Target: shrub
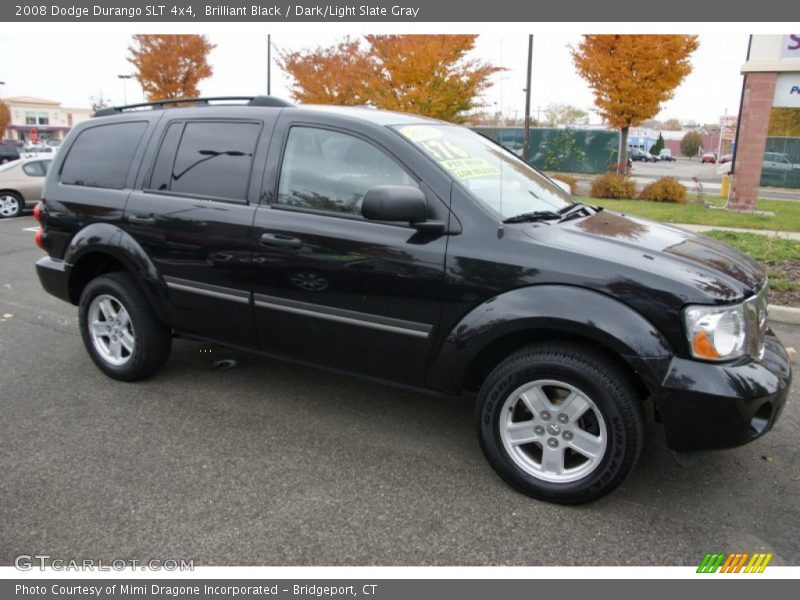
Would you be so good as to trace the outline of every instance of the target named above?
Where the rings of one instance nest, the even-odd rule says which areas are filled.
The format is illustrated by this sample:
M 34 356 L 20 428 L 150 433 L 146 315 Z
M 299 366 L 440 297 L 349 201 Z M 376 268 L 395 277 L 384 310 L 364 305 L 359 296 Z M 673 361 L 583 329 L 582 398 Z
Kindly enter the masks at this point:
M 688 131 L 683 137 L 680 143 L 681 152 L 684 156 L 691 157 L 697 156 L 701 147 L 703 142 L 703 138 L 701 134 L 695 131 Z
M 679 181 L 672 177 L 662 177 L 646 186 L 640 193 L 639 199 L 660 202 L 681 203 L 685 203 L 687 199 L 687 192 L 685 187 Z
M 591 196 L 595 198 L 614 199 L 623 199 L 634 198 L 636 193 L 636 187 L 634 181 L 624 176 L 612 173 L 607 173 L 594 179 L 591 188 Z
M 567 184 L 569 186 L 570 192 L 573 196 L 577 193 L 577 187 L 578 183 L 576 178 L 570 175 L 558 173 L 553 173 L 548 175 L 552 179 L 560 181 Z

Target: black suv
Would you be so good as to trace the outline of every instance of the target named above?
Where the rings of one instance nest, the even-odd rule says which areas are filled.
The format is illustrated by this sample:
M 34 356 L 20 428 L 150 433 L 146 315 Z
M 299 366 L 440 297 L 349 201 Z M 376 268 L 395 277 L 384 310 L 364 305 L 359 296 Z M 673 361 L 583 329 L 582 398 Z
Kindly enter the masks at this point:
M 773 426 L 786 400 L 792 374 L 786 352 L 767 325 L 767 283 L 764 271 L 746 256 L 715 241 L 672 227 L 575 202 L 563 189 L 500 146 L 465 128 L 419 117 L 363 108 L 293 106 L 267 96 L 248 99 L 183 100 L 181 106 L 166 109 L 162 104 L 106 109 L 74 128 L 55 157 L 37 214 L 42 226 L 36 242 L 49 254 L 36 263 L 38 275 L 46 291 L 78 306 L 81 333 L 90 357 L 107 376 L 128 381 L 150 376 L 166 362 L 174 336 L 211 341 L 447 395 L 477 393 L 476 424 L 484 454 L 502 478 L 522 492 L 551 502 L 578 503 L 597 499 L 620 484 L 636 462 L 643 444 L 643 402 L 651 397 L 671 450 L 681 452 L 737 446 L 758 438 Z

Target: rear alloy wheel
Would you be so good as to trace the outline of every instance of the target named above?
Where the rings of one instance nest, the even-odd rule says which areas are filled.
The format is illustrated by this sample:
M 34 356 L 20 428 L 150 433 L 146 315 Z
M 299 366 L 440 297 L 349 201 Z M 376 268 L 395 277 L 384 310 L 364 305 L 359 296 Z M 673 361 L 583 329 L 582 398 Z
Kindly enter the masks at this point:
M 11 218 L 19 216 L 23 209 L 24 202 L 22 198 L 14 192 L 2 192 L 0 195 L 0 218 Z
M 79 307 L 79 323 L 84 344 L 95 364 L 107 375 L 115 379 L 126 381 L 141 379 L 152 374 L 165 363 L 171 348 L 171 331 L 158 320 L 149 304 L 129 274 L 118 272 L 104 275 L 92 280 L 82 292 Z
M 575 344 L 563 343 L 542 343 L 527 347 L 513 354 L 492 371 L 481 388 L 476 409 L 479 438 L 488 461 L 505 481 L 521 492 L 539 499 L 564 504 L 578 504 L 598 499 L 616 488 L 633 468 L 640 454 L 643 441 L 643 418 L 642 407 L 634 387 L 625 373 L 602 353 Z

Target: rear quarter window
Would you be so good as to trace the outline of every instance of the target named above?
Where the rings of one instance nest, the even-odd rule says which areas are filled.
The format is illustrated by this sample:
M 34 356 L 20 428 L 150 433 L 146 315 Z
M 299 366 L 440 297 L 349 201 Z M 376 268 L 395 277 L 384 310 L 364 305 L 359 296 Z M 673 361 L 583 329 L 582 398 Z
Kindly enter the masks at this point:
M 146 121 L 137 121 L 94 126 L 82 131 L 72 145 L 62 167 L 60 180 L 62 184 L 115 189 L 122 189 L 136 149 L 147 126 Z

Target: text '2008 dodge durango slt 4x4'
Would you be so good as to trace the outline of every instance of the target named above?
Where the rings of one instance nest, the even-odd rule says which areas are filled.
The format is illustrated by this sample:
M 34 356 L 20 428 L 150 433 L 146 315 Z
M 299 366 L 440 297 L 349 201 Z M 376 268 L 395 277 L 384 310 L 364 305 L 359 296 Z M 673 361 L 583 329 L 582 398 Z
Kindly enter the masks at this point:
M 78 306 L 81 335 L 91 358 L 110 378 L 133 380 L 149 376 L 166 362 L 174 335 L 206 340 L 448 395 L 477 392 L 476 427 L 485 456 L 504 481 L 534 498 L 576 504 L 596 499 L 618 486 L 637 462 L 643 442 L 643 401 L 651 398 L 671 449 L 680 452 L 731 447 L 756 439 L 772 428 L 786 400 L 792 374 L 786 352 L 767 325 L 767 282 L 764 271 L 748 257 L 724 245 L 683 230 L 576 202 L 552 181 L 503 148 L 464 128 L 420 117 L 362 108 L 295 106 L 270 97 L 203 99 L 165 110 L 163 103 L 103 110 L 71 131 L 47 176 L 44 199 L 35 212 L 42 226 L 36 241 L 48 253 L 35 267 L 46 291 Z

